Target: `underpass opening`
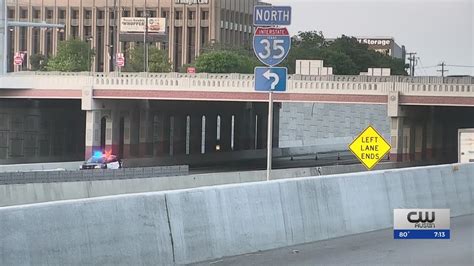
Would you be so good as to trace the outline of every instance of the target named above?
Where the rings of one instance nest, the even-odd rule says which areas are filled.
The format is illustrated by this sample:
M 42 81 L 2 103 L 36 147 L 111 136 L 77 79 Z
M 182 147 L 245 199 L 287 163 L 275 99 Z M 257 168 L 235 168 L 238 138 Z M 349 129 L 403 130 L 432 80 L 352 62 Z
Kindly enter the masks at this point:
M 85 114 L 81 109 L 81 102 L 78 100 L 54 100 L 32 99 L 0 99 L 0 164 L 38 163 L 49 162 L 78 161 L 84 159 L 85 135 Z
M 402 106 L 400 117 L 391 117 L 391 134 L 392 149 L 391 160 L 396 161 L 423 162 L 444 164 L 445 163 L 454 163 L 458 161 L 458 130 L 466 128 L 474 128 L 474 107 L 437 106 Z

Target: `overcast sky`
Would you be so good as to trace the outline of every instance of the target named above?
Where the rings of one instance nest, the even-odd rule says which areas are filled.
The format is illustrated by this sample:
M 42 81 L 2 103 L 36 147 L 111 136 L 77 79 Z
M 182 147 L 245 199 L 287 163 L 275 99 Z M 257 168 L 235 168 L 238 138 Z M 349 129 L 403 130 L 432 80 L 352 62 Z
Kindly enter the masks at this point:
M 266 0 L 273 4 L 289 5 L 293 7 L 293 20 L 290 28 L 291 34 L 296 34 L 300 31 L 315 30 L 322 31 L 326 37 L 337 37 L 343 34 L 353 36 L 392 36 L 399 45 L 405 45 L 408 52 L 417 52 L 421 60 L 418 67 L 416 75 L 439 75 L 436 65 L 443 61 L 450 65 L 474 66 L 474 0 Z M 469 74 L 474 75 L 474 68 L 463 67 L 449 67 L 448 75 L 461 74 Z

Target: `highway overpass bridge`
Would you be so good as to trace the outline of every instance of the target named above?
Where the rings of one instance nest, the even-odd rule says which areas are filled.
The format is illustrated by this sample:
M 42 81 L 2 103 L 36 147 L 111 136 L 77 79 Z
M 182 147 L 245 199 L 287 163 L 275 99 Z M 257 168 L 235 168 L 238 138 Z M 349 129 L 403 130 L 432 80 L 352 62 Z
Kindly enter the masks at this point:
M 44 155 L 75 153 L 87 157 L 96 149 L 108 148 L 127 158 L 152 156 L 214 153 L 217 146 L 222 151 L 233 151 L 263 149 L 266 145 L 267 94 L 254 91 L 253 75 L 235 74 L 198 74 L 192 75 L 175 73 L 157 74 L 131 73 L 113 74 L 65 73 L 33 73 L 23 72 L 0 77 L 0 98 L 3 108 L 35 108 L 37 117 L 49 112 L 50 116 L 63 119 L 56 126 L 40 119 L 27 118 L 23 124 L 15 116 L 4 111 L 0 130 L 4 129 L 0 143 L 0 160 L 14 160 L 22 156 L 40 157 Z M 457 128 L 474 127 L 474 78 L 409 77 L 327 76 L 306 76 L 294 75 L 289 78 L 287 92 L 275 94 L 275 127 L 279 126 L 279 108 L 281 103 L 294 102 L 349 104 L 365 104 L 386 106 L 390 124 L 390 135 L 392 146 L 391 159 L 396 161 L 427 160 L 437 157 L 449 158 L 447 162 L 456 161 Z M 11 131 L 16 127 L 22 128 L 28 133 L 20 136 Z M 274 131 L 274 146 L 278 146 L 278 130 Z M 53 127 L 53 134 L 49 134 L 40 130 Z

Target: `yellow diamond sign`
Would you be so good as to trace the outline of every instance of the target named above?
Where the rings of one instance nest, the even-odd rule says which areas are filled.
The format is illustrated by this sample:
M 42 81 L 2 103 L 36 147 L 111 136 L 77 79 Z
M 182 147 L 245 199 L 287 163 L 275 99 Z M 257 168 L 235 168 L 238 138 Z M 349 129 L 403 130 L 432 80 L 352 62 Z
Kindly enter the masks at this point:
M 365 167 L 369 170 L 373 169 L 385 156 L 391 149 L 390 145 L 376 130 L 376 129 L 370 126 L 362 132 L 349 146 L 349 148 L 352 152 L 362 163 Z

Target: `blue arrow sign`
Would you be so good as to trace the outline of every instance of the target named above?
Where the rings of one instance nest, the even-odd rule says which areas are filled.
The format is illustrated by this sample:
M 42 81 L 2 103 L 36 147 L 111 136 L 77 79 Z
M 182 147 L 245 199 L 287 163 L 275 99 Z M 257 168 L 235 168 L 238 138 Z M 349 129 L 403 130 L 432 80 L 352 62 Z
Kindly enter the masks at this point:
M 285 26 L 291 24 L 292 11 L 290 6 L 254 6 L 254 26 L 272 26 L 281 25 Z
M 254 35 L 254 44 L 253 42 L 254 51 L 258 59 L 263 63 L 268 66 L 275 66 L 282 62 L 287 56 L 291 47 L 291 39 L 288 30 L 285 28 L 257 28 Z
M 275 92 L 282 92 L 286 91 L 287 83 L 287 68 L 283 67 L 255 67 L 255 91 L 262 91 L 267 92 L 271 91 Z

